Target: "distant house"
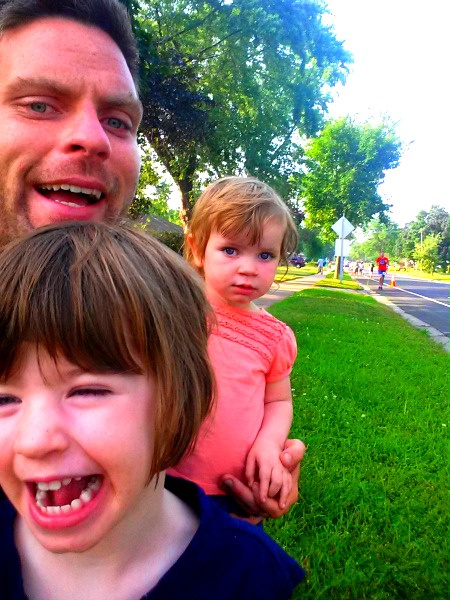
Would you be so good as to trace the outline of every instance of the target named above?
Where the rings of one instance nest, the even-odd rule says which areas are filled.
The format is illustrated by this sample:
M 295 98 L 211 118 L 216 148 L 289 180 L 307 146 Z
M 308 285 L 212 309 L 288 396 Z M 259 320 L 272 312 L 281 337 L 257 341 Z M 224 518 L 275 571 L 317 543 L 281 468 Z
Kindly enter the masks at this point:
M 167 232 L 178 233 L 179 235 L 183 235 L 183 230 L 181 226 L 177 224 L 171 222 L 161 217 L 153 215 L 142 215 L 135 220 L 140 223 L 144 226 L 144 229 L 150 232 Z
M 171 222 L 161 217 L 153 215 L 142 215 L 134 220 L 141 224 L 144 230 L 151 235 L 156 238 L 176 252 L 182 254 L 183 243 L 184 239 L 183 232 L 183 228 L 179 225 Z

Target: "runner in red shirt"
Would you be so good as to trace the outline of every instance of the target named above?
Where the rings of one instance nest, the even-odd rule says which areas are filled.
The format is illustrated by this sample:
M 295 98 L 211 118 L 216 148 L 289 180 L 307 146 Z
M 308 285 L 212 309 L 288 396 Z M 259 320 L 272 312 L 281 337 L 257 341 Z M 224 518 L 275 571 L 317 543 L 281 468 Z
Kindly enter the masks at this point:
M 376 260 L 376 261 L 378 268 L 378 274 L 380 275 L 379 282 L 378 290 L 382 290 L 383 286 L 384 280 L 389 263 L 389 259 L 385 256 L 383 252 L 382 251 L 380 255 Z

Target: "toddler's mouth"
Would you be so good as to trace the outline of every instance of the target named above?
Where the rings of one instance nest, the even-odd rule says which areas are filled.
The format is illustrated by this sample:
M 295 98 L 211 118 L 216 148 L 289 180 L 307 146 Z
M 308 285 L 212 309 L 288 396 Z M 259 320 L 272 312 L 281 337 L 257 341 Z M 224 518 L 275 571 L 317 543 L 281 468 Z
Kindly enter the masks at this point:
M 51 515 L 66 514 L 79 510 L 96 496 L 102 484 L 102 476 L 98 475 L 83 477 L 68 477 L 61 480 L 53 480 L 49 482 L 41 482 L 37 481 L 32 484 L 33 488 L 33 493 L 37 506 L 41 512 Z

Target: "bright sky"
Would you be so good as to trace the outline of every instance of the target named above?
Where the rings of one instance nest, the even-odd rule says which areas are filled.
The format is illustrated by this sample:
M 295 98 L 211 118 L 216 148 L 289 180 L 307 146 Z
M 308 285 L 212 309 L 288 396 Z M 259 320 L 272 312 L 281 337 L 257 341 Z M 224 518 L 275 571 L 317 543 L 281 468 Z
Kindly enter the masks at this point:
M 373 118 L 375 123 L 380 123 L 382 114 L 388 114 L 398 124 L 397 133 L 404 143 L 412 142 L 404 153 L 399 167 L 387 172 L 385 180 L 379 190 L 385 200 L 392 205 L 390 218 L 401 226 L 414 219 L 421 210 L 429 210 L 433 204 L 449 208 L 449 185 L 447 180 L 450 160 L 450 132 L 448 112 L 448 63 L 450 56 L 448 42 L 449 0 L 326 0 L 331 13 L 330 22 L 333 26 L 337 39 L 344 42 L 344 47 L 353 54 L 354 61 L 345 86 L 340 88 L 328 113 L 332 118 L 351 114 L 361 122 Z

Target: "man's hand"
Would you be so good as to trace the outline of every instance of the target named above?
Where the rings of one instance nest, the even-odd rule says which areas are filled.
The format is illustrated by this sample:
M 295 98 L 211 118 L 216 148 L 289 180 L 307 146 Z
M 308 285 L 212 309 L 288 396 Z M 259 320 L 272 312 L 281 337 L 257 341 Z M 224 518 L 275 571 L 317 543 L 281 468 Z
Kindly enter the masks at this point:
M 284 450 L 280 454 L 280 459 L 282 463 L 292 474 L 292 488 L 286 502 L 286 506 L 281 510 L 277 499 L 271 498 L 267 498 L 265 502 L 260 501 L 260 492 L 258 483 L 254 482 L 251 489 L 235 477 L 228 474 L 223 475 L 221 479 L 221 487 L 228 495 L 233 496 L 236 500 L 248 513 L 251 521 L 256 523 L 266 517 L 275 518 L 279 518 L 288 512 L 298 499 L 298 482 L 300 471 L 300 464 L 306 451 L 306 447 L 302 441 L 295 439 L 292 440 L 288 439 L 285 444 Z

